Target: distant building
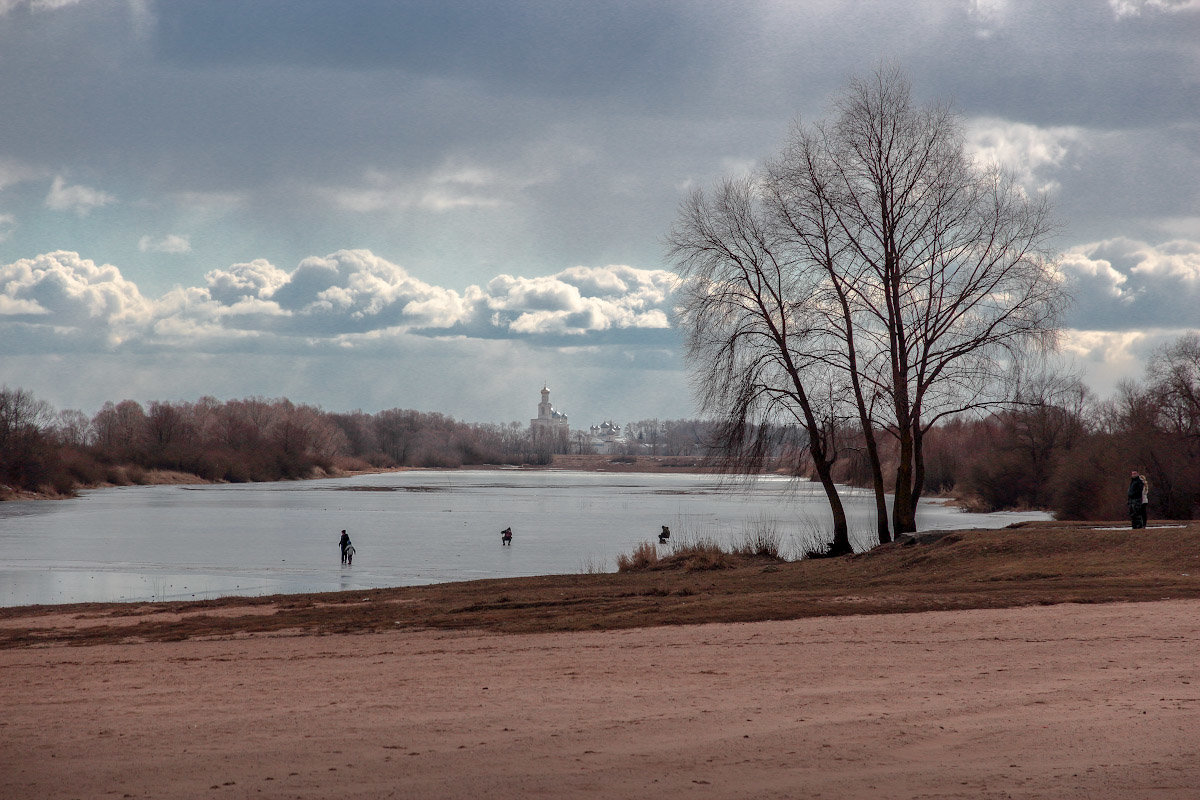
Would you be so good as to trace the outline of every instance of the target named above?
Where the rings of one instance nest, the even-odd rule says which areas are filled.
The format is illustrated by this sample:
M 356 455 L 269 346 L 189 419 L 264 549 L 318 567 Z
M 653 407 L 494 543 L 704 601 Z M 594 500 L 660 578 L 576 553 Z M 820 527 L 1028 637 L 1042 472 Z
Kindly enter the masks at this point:
M 610 420 L 597 425 L 592 425 L 589 430 L 590 444 L 595 452 L 605 454 L 613 452 L 614 448 L 622 442 L 621 426 Z
M 531 419 L 531 432 L 535 437 L 543 433 L 565 436 L 569 435 L 569 425 L 567 415 L 554 410 L 550 400 L 550 393 L 548 388 L 545 384 L 541 392 L 541 401 L 538 406 L 538 417 Z

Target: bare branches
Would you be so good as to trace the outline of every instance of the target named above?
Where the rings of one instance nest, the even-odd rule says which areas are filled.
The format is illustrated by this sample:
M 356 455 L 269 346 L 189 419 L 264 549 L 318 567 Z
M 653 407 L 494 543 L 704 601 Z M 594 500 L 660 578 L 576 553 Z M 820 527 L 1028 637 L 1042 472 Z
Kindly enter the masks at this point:
M 686 335 L 686 350 L 701 408 L 720 417 L 720 439 L 725 455 L 723 465 L 729 472 L 756 471 L 785 444 L 798 444 L 797 428 L 802 430 L 815 469 L 827 493 L 834 516 L 834 537 L 830 552 L 849 552 L 848 529 L 830 469 L 837 456 L 836 433 L 838 422 L 833 386 L 835 375 L 822 351 L 826 334 L 818 294 L 822 277 L 801 268 L 788 244 L 763 208 L 760 181 L 746 179 L 722 181 L 709 198 L 697 190 L 685 203 L 670 236 L 670 254 L 685 279 L 679 318 Z
M 898 439 L 900 456 L 894 483 L 896 531 L 915 530 L 915 507 L 923 486 L 921 437 L 931 420 L 999 401 L 1005 373 L 1028 356 L 1054 348 L 1066 296 L 1046 248 L 1051 225 L 1045 197 L 1028 198 L 1011 176 L 995 168 L 981 169 L 966 157 L 960 123 L 947 104 L 914 104 L 907 78 L 896 68 L 880 68 L 867 78 L 852 80 L 839 101 L 833 122 L 812 127 L 795 126 L 780 154 L 753 178 L 723 181 L 710 198 L 697 191 L 684 205 L 671 239 L 671 255 L 689 282 L 681 318 L 704 409 L 731 417 L 735 424 L 793 417 L 806 427 L 814 455 L 826 439 L 824 423 L 858 417 L 877 476 L 876 491 L 881 509 L 884 489 L 874 445 L 875 430 L 888 430 Z M 812 386 L 828 387 L 815 402 Z M 832 439 L 824 459 L 837 458 Z M 881 542 L 888 536 L 886 520 L 880 526 Z

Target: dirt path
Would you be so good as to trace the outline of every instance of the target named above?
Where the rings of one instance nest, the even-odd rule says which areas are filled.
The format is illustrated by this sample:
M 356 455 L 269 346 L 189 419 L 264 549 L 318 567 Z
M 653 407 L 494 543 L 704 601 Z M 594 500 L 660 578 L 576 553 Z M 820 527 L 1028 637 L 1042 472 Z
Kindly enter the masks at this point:
M 675 798 L 1195 798 L 1200 790 L 1200 600 L 1176 600 L 701 625 L 599 632 L 516 635 L 405 631 L 352 635 L 260 636 L 222 640 L 0 650 L 0 798 L 78 798 Z

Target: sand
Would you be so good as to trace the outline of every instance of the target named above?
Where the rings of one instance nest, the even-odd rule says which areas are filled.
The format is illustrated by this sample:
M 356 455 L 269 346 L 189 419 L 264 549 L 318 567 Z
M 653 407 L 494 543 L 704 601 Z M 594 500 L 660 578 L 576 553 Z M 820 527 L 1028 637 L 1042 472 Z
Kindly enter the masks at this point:
M 220 639 L 0 650 L 0 798 L 816 798 L 1196 798 L 1200 792 L 1200 599 L 1167 601 L 816 618 L 791 621 L 680 626 L 579 633 L 521 634 L 410 631 L 332 635 L 254 635 Z

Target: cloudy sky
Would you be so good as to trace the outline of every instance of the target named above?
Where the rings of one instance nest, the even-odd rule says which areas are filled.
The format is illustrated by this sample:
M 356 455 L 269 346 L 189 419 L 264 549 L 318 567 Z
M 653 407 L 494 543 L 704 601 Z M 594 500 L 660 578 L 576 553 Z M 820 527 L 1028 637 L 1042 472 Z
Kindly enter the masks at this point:
M 574 425 L 696 415 L 670 314 L 673 279 L 662 245 L 684 193 L 771 156 L 794 119 L 819 120 L 847 79 L 886 61 L 907 70 L 919 99 L 950 99 L 963 116 L 974 152 L 1017 170 L 1029 188 L 1051 190 L 1061 224 L 1055 242 L 1076 298 L 1067 349 L 1101 397 L 1141 369 L 1139 361 L 1154 346 L 1200 324 L 1200 0 L 824 0 L 763 2 L 707 0 L 428 0 L 0 0 L 0 383 L 28 389 L 57 406 L 93 412 L 106 400 L 286 397 L 332 410 L 414 408 L 472 421 L 526 420 L 534 414 L 543 381 Z

